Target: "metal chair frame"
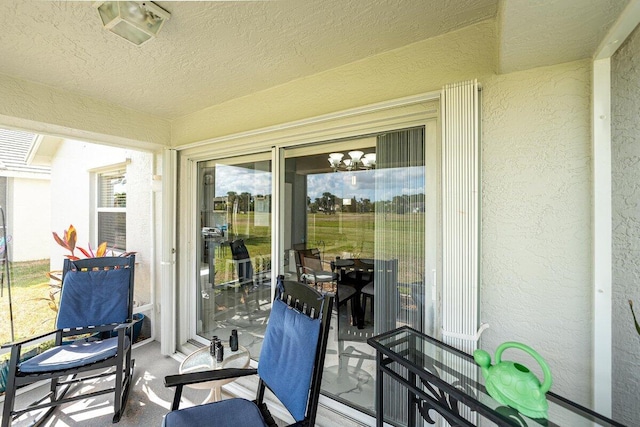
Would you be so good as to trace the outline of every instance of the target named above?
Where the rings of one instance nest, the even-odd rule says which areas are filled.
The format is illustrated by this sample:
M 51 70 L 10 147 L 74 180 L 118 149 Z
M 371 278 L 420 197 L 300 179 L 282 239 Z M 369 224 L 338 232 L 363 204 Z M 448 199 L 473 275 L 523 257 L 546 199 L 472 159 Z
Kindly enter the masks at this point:
M 322 259 L 320 251 L 316 248 L 311 249 L 297 250 L 295 251 L 296 263 L 296 269 L 299 282 L 303 282 L 309 284 L 313 284 L 317 289 L 318 287 L 322 289 L 323 283 L 331 283 L 332 291 L 336 291 L 336 286 L 338 279 L 338 274 L 334 272 L 334 267 L 329 263 L 329 270 L 323 270 L 321 265 L 326 264 Z M 322 278 L 318 276 L 321 274 L 331 276 L 328 278 Z M 314 266 L 310 266 L 310 263 L 317 264 Z M 316 268 L 320 265 L 320 269 Z
M 38 417 L 34 425 L 41 425 L 59 405 L 104 394 L 114 393 L 114 423 L 119 421 L 124 411 L 131 383 L 135 361 L 131 357 L 131 347 L 132 327 L 137 322 L 132 320 L 135 255 L 131 254 L 125 257 L 108 257 L 94 258 L 72 261 L 65 258 L 63 272 L 63 288 L 65 275 L 73 268 L 82 269 L 102 269 L 114 267 L 131 269 L 129 281 L 128 314 L 126 322 L 120 324 L 98 325 L 80 325 L 76 328 L 59 329 L 23 340 L 3 345 L 2 348 L 11 348 L 11 352 L 1 427 L 8 427 L 14 419 L 25 413 L 46 408 L 50 408 Z M 107 359 L 79 367 L 38 373 L 24 373 L 20 371 L 20 357 L 23 346 L 55 333 L 55 346 L 61 346 L 64 338 L 86 334 L 105 333 L 113 333 L 117 333 L 118 346 L 116 355 Z M 50 380 L 50 391 L 44 397 L 22 409 L 14 410 L 16 389 L 42 380 Z M 115 384 L 110 388 L 71 397 L 64 397 L 72 385 L 102 377 L 114 375 L 113 370 L 107 368 L 115 368 Z M 101 369 L 99 373 L 78 378 L 77 374 Z M 129 343 L 125 342 L 128 335 Z
M 322 320 L 309 393 L 305 419 L 294 425 L 300 427 L 306 426 L 310 427 L 314 426 L 316 417 L 325 358 L 334 296 L 330 293 L 321 293 L 303 283 L 292 281 L 284 281 L 282 275 L 278 280 L 283 280 L 284 292 L 281 298 L 290 306 L 305 314 L 315 317 L 321 316 Z M 176 387 L 175 393 L 172 405 L 172 410 L 178 410 L 183 388 L 186 385 L 224 379 L 240 377 L 257 374 L 257 369 L 251 368 L 247 369 L 227 369 L 213 370 L 177 375 L 165 376 L 165 387 Z M 258 406 L 266 423 L 270 426 L 277 427 L 276 422 L 270 414 L 264 401 L 265 391 L 269 386 L 263 380 L 259 379 L 256 398 L 253 402 Z M 208 405 L 215 405 L 215 402 Z

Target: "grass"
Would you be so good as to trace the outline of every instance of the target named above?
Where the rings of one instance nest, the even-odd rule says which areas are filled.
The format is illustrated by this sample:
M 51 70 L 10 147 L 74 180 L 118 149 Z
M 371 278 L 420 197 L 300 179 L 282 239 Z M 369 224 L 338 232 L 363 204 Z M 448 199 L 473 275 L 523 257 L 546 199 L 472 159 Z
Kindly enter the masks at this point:
M 376 231 L 376 213 L 339 213 L 331 215 L 321 214 L 308 214 L 307 221 L 307 232 L 308 238 L 307 247 L 317 247 L 322 251 L 325 260 L 330 260 L 338 256 L 344 257 L 363 258 L 398 259 L 398 282 L 410 283 L 423 280 L 424 250 L 424 213 L 416 213 L 399 214 L 391 213 L 384 214 L 384 218 L 378 218 L 379 226 L 382 221 L 384 226 Z
M 46 300 L 49 294 L 49 280 L 46 275 L 49 270 L 49 260 L 43 260 L 11 263 L 11 285 L 13 320 L 16 340 L 29 337 L 41 332 L 53 329 L 55 316 L 55 312 L 50 309 Z M 11 342 L 11 328 L 7 280 L 4 276 L 2 296 L 0 300 L 0 343 Z
M 317 247 L 323 252 L 324 260 L 333 260 L 336 256 L 347 257 L 373 258 L 376 239 L 375 222 L 375 213 L 338 213 L 330 215 L 319 213 L 309 213 L 307 217 L 307 248 Z M 415 236 L 424 236 L 424 213 L 395 214 L 389 213 L 384 216 L 384 231 L 379 231 L 378 239 L 386 243 L 378 248 L 378 255 L 386 259 L 399 258 L 399 281 L 408 283 L 423 280 L 423 269 L 415 267 L 424 265 L 424 240 Z M 243 214 L 238 212 L 231 232 L 234 238 L 243 238 L 252 258 L 269 264 L 271 246 L 270 227 L 254 225 L 253 212 Z M 227 269 L 227 261 L 231 259 L 231 254 L 222 250 L 216 253 L 216 282 L 223 282 L 235 279 L 235 271 Z M 270 266 L 254 265 L 255 271 L 268 270 Z
M 347 255 L 355 257 L 374 258 L 375 218 L 373 213 L 340 213 L 335 215 L 315 214 L 308 214 L 307 247 L 317 247 L 323 251 L 325 260 Z M 48 305 L 49 286 L 46 274 L 49 270 L 49 260 L 12 263 L 12 306 L 16 340 L 28 337 L 40 332 L 53 329 L 55 313 Z M 385 221 L 386 232 L 393 234 L 389 245 L 390 257 L 399 257 L 402 263 L 407 263 L 409 272 L 403 273 L 400 267 L 402 282 L 410 282 L 420 278 L 412 275 L 416 260 L 424 259 L 422 242 L 416 240 L 414 235 L 424 235 L 424 218 L 421 214 L 412 216 L 393 214 L 387 214 Z M 238 238 L 243 238 L 252 257 L 259 257 L 266 265 L 255 265 L 256 270 L 270 269 L 270 227 L 256 226 L 252 213 L 238 214 L 235 229 Z M 8 295 L 5 276 L 3 294 L 0 300 L 0 343 L 11 342 L 11 336 Z M 225 255 L 217 254 L 216 261 L 216 270 L 221 273 L 225 271 L 226 261 L 232 257 L 228 251 Z M 412 219 L 413 226 L 407 229 L 407 219 Z M 217 276 L 217 280 L 230 280 L 234 277 L 224 278 Z

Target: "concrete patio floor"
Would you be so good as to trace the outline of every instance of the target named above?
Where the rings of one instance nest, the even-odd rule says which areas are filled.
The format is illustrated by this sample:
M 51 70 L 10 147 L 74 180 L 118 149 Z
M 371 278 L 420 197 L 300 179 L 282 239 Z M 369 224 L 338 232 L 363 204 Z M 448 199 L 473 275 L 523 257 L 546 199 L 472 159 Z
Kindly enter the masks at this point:
M 176 358 L 160 355 L 160 343 L 154 341 L 135 345 L 133 351 L 135 366 L 134 377 L 126 409 L 117 427 L 161 426 L 163 417 L 169 410 L 173 396 L 173 389 L 164 388 L 163 381 L 165 375 L 177 373 L 179 364 Z M 57 408 L 44 425 L 57 427 L 74 426 L 82 426 L 95 427 L 112 425 L 113 409 L 113 395 L 107 394 L 96 398 L 80 400 Z M 316 426 L 334 426 L 357 427 L 365 425 L 338 415 L 326 407 L 321 405 L 318 411 Z M 185 407 L 202 402 L 208 395 L 207 390 L 199 390 L 185 387 L 181 407 Z M 45 393 L 46 385 L 19 394 L 16 406 L 21 407 L 26 403 L 34 401 Z M 17 426 L 30 425 L 32 420 L 25 419 L 13 425 Z M 223 398 L 231 397 L 228 391 L 223 391 Z M 99 389 L 99 381 L 92 386 Z M 249 388 L 252 384 L 241 384 Z M 281 422 L 283 427 L 287 422 Z

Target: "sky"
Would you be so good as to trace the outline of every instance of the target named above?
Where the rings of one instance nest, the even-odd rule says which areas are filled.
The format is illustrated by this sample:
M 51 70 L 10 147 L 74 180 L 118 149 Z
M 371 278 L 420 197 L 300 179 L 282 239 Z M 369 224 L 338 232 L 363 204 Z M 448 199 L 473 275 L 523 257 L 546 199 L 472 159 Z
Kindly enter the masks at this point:
M 308 194 L 312 201 L 321 197 L 324 192 L 329 192 L 343 199 L 349 199 L 354 197 L 358 200 L 367 198 L 373 202 L 377 201 L 392 200 L 394 196 L 425 193 L 424 167 L 411 167 L 409 168 L 394 168 L 359 171 L 327 173 L 311 175 L 307 176 Z M 376 192 L 376 179 L 378 183 L 378 188 Z
M 266 195 L 271 194 L 271 172 L 250 169 L 228 165 L 217 164 L 215 168 L 215 191 L 217 196 L 223 196 L 228 194 L 228 192 L 234 192 L 238 194 L 245 192 L 255 195 Z
M 424 167 L 407 167 L 356 171 L 345 171 L 307 175 L 308 195 L 312 201 L 321 197 L 324 192 L 329 192 L 340 198 L 368 199 L 372 201 L 392 200 L 394 196 L 425 193 Z M 215 170 L 216 195 L 221 196 L 231 191 L 238 193 L 247 192 L 253 195 L 264 195 L 271 194 L 271 172 L 262 171 L 227 165 L 217 164 Z M 376 180 L 378 180 L 378 191 L 376 192 Z

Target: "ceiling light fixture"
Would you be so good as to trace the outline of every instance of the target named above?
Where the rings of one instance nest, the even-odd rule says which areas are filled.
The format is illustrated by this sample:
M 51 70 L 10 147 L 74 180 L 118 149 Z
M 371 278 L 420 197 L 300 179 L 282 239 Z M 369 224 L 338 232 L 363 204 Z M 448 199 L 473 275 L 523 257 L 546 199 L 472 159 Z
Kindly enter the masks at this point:
M 163 25 L 170 17 L 170 13 L 152 2 L 148 1 L 100 1 L 94 2 L 94 6 L 98 11 L 104 28 L 136 45 L 141 45 L 157 35 Z
M 341 165 L 347 170 L 351 171 L 359 168 L 366 169 L 374 168 L 376 163 L 376 153 L 369 153 L 365 154 L 362 151 L 356 150 L 348 152 L 350 158 L 343 160 L 344 154 L 340 153 L 330 153 L 328 160 L 334 172 L 338 171 Z

